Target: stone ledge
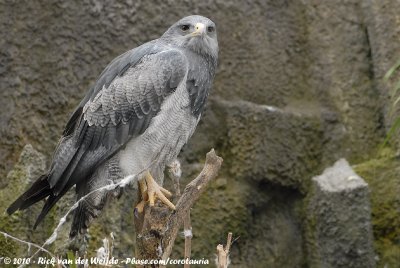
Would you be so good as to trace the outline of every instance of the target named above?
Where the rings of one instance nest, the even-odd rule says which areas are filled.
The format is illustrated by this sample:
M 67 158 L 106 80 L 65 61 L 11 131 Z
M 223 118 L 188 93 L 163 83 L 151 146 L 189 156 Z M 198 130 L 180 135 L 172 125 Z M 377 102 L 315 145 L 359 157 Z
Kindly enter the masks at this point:
M 333 267 L 364 268 L 375 267 L 375 256 L 373 248 L 373 239 L 371 221 L 371 214 L 368 184 L 354 172 L 345 159 L 341 159 L 335 163 L 332 167 L 327 168 L 321 175 L 317 176 L 312 179 L 313 184 L 311 193 L 309 200 L 307 217 L 309 226 L 308 247 L 311 256 L 310 261 L 310 267 Z

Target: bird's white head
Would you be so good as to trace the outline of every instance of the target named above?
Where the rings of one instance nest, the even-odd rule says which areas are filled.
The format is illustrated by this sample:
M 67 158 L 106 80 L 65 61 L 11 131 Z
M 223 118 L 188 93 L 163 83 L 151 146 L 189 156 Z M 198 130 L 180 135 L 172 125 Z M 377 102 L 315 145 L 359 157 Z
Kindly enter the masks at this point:
M 180 20 L 174 24 L 165 32 L 161 38 L 166 39 L 173 44 L 183 48 L 187 48 L 199 54 L 209 56 L 216 60 L 218 56 L 218 49 L 217 32 L 215 23 L 209 19 L 205 17 L 197 15 L 193 15 L 191 16 L 185 17 Z

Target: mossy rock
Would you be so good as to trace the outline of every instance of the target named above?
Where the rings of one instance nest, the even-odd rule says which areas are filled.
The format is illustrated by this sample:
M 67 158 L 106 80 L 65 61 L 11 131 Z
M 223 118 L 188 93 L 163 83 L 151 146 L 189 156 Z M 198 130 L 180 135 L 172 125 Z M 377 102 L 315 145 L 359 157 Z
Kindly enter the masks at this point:
M 45 220 L 38 226 L 36 230 L 32 229 L 37 216 L 40 213 L 42 202 L 23 211 L 18 211 L 11 215 L 4 213 L 0 215 L 0 231 L 22 240 L 40 245 L 49 237 L 57 224 L 59 219 L 67 207 L 59 207 L 58 205 L 50 211 Z M 8 174 L 7 179 L 1 186 L 0 195 L 0 210 L 4 212 L 12 202 L 27 189 L 30 184 L 46 170 L 46 160 L 45 156 L 34 149 L 29 143 L 24 148 L 21 153 L 18 162 Z M 12 258 L 17 257 L 27 257 L 33 254 L 37 250 L 32 246 L 30 247 L 26 244 L 17 242 L 9 237 L 4 236 L 0 236 L 0 255 Z M 50 251 L 58 253 L 65 251 L 65 245 L 66 233 L 64 229 L 58 234 L 58 239 L 54 245 L 47 247 Z
M 379 257 L 378 267 L 398 267 L 400 260 L 400 183 L 400 158 L 394 155 L 389 151 L 385 151 L 381 157 L 373 159 L 353 167 L 356 172 L 367 181 L 371 190 L 372 221 L 374 237 L 374 243 L 375 249 Z

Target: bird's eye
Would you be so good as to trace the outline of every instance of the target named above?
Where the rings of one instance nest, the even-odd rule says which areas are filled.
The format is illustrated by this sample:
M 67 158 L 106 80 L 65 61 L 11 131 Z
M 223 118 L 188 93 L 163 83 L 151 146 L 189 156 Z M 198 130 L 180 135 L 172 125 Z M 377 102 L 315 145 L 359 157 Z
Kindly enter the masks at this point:
M 180 27 L 183 32 L 184 30 L 184 32 L 189 30 L 190 28 L 190 26 L 186 24 L 185 25 L 181 25 Z
M 207 32 L 211 33 L 215 31 L 215 28 L 212 26 L 208 26 L 207 28 Z

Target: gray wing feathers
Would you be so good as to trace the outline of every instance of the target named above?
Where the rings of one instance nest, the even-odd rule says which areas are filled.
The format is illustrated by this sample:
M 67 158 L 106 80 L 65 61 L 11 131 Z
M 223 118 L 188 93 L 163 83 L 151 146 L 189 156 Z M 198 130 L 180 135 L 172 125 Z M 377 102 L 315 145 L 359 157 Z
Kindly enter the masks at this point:
M 173 93 L 176 88 L 186 75 L 188 66 L 186 58 L 182 53 L 176 50 L 166 50 L 143 56 L 139 61 L 124 70 L 123 74 L 115 76 L 108 86 L 105 81 L 99 92 L 88 99 L 82 110 L 82 114 L 74 125 L 74 130 L 65 142 L 61 143 L 56 153 L 57 158 L 53 160 L 58 167 L 51 173 L 58 175 L 49 177 L 49 182 L 56 195 L 66 188 L 70 188 L 82 178 L 89 176 L 99 165 L 113 155 L 133 137 L 137 136 L 144 132 L 151 120 L 159 111 L 164 98 Z M 119 72 L 108 68 L 111 74 L 103 73 L 101 77 L 109 77 Z M 120 61 L 124 62 L 133 57 L 128 54 L 124 54 Z M 121 63 L 115 62 L 119 69 L 123 69 Z M 90 155 L 91 161 L 86 160 L 87 155 Z M 65 151 L 65 154 L 57 153 Z M 79 174 L 74 171 L 79 170 Z M 73 140 L 73 146 L 70 145 Z
M 133 118 L 141 118 L 148 114 L 159 110 L 162 102 L 165 97 L 173 92 L 185 75 L 186 71 L 185 59 L 181 56 L 179 52 L 170 51 L 154 55 L 144 57 L 142 62 L 138 64 L 136 68 L 131 68 L 127 70 L 123 76 L 115 78 L 113 82 L 108 88 L 104 86 L 102 90 L 97 94 L 93 100 L 89 100 L 83 109 L 84 119 L 90 126 L 99 126 L 104 127 L 121 123 L 126 123 Z M 176 60 L 171 62 L 170 57 L 180 57 Z
M 163 49 L 157 43 L 158 40 L 154 40 L 122 54 L 114 59 L 104 70 L 101 74 L 93 87 L 89 91 L 85 97 L 82 100 L 69 119 L 63 133 L 63 136 L 68 136 L 72 134 L 77 124 L 82 113 L 83 108 L 88 101 L 96 97 L 98 92 L 102 90 L 103 86 L 108 87 L 113 81 L 115 77 L 123 75 L 126 70 L 134 66 L 146 55 L 156 54 Z
M 108 88 L 104 86 L 93 100 L 89 100 L 83 109 L 84 122 L 90 127 L 101 128 L 101 132 L 105 132 L 105 137 L 101 139 L 101 144 L 109 149 L 115 145 L 116 140 L 120 145 L 126 143 L 128 138 L 141 134 L 147 127 L 150 119 L 157 114 L 165 97 L 172 93 L 186 74 L 186 65 L 183 56 L 178 52 L 172 51 L 168 51 L 153 55 L 144 57 L 141 62 L 135 68 L 131 68 L 126 71 L 123 76 L 115 78 L 113 82 Z M 95 143 L 95 145 L 88 148 L 92 150 L 99 146 Z M 170 59 L 175 57 L 179 57 L 174 62 Z

